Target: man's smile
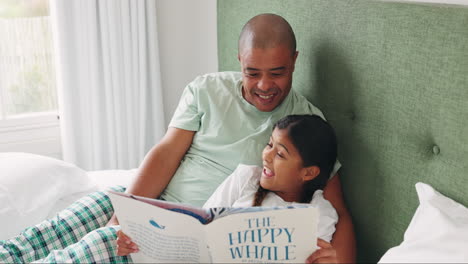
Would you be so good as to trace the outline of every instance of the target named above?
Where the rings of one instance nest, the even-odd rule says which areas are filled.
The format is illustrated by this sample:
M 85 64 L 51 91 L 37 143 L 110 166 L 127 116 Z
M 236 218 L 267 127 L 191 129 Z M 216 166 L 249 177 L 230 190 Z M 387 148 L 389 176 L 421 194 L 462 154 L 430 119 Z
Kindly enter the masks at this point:
M 255 94 L 260 102 L 260 103 L 265 104 L 269 104 L 275 101 L 275 99 L 278 94 L 278 92 L 274 92 L 274 93 L 267 94 L 263 94 L 255 93 Z

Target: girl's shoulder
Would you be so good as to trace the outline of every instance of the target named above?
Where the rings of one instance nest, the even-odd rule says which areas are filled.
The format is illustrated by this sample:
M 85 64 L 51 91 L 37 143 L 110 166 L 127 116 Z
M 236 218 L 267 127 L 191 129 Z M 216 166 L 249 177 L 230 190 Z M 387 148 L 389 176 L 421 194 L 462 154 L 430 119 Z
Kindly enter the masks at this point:
M 326 210 L 332 209 L 334 210 L 334 209 L 330 202 L 324 198 L 323 194 L 323 190 L 316 190 L 314 193 L 312 198 L 310 202 L 308 203 L 304 203 L 292 202 L 291 205 L 307 205 L 315 207 L 320 209 L 321 210 L 327 209 Z
M 245 179 L 247 178 L 251 178 L 260 179 L 262 171 L 262 168 L 258 166 L 254 165 L 239 164 L 235 170 L 235 174 Z
M 313 197 L 310 203 L 310 205 L 311 205 L 320 209 L 320 213 L 324 216 L 328 216 L 332 219 L 338 219 L 338 217 L 337 213 L 335 209 L 332 205 L 323 195 L 323 190 L 317 190 L 313 195 Z
M 242 189 L 255 189 L 255 191 L 258 187 L 258 184 L 261 176 L 262 170 L 262 168 L 255 165 L 251 165 L 239 164 L 235 171 L 235 177 L 236 177 L 238 181 L 242 183 L 243 187 Z

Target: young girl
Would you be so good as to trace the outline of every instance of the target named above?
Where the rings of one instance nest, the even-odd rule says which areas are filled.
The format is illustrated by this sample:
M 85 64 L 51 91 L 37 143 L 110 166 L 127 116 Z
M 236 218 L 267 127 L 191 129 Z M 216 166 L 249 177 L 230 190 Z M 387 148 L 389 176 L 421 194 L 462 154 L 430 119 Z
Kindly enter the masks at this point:
M 292 205 L 296 203 L 308 203 L 320 209 L 318 232 L 319 241 L 318 245 L 322 248 L 309 257 L 307 261 L 314 261 L 318 259 L 321 261 L 336 262 L 336 254 L 330 243 L 338 217 L 336 212 L 332 206 L 322 195 L 322 190 L 330 176 L 337 156 L 337 147 L 335 135 L 330 125 L 317 115 L 290 115 L 281 119 L 274 125 L 271 137 L 262 154 L 263 168 L 240 164 L 236 169 L 214 192 L 203 207 L 238 207 L 261 206 L 277 206 Z M 122 232 L 118 232 L 118 255 L 125 255 L 138 251 L 136 245 L 126 236 Z

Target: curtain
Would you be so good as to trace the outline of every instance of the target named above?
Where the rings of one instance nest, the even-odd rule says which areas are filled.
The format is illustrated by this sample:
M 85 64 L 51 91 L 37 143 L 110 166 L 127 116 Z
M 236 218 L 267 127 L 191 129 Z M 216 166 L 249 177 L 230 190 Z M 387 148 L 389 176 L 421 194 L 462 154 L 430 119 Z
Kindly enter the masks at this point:
M 165 129 L 159 61 L 156 16 L 156 0 L 51 0 L 52 24 L 56 51 L 57 79 L 63 159 L 87 170 L 116 169 L 126 169 L 138 167 L 147 151 L 162 138 Z

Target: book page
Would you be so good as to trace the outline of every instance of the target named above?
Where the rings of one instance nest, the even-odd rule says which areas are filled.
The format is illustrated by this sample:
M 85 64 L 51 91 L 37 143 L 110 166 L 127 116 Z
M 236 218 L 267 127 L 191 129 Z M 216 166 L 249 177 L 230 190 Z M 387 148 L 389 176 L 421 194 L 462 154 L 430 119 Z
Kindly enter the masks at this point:
M 111 192 L 134 199 L 172 211 L 189 215 L 199 220 L 203 224 L 209 223 L 212 219 L 212 215 L 209 209 L 206 209 L 189 205 L 187 204 L 172 202 L 162 200 L 154 199 L 122 193 L 116 193 L 118 192 L 109 191 Z
M 318 209 L 311 207 L 307 208 L 301 208 L 277 210 L 243 213 L 229 215 L 215 220 L 206 226 L 208 244 L 212 256 L 213 262 L 236 263 L 304 263 L 308 256 L 316 250 L 317 240 Z
M 116 193 L 109 193 L 110 197 L 123 232 L 129 236 L 139 246 L 139 252 L 131 254 L 132 259 L 134 263 L 191 263 L 200 262 L 204 263 L 211 262 L 205 238 L 204 227 L 199 221 L 191 216 L 166 210 Z

